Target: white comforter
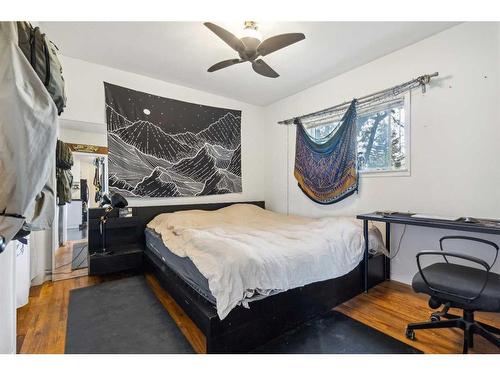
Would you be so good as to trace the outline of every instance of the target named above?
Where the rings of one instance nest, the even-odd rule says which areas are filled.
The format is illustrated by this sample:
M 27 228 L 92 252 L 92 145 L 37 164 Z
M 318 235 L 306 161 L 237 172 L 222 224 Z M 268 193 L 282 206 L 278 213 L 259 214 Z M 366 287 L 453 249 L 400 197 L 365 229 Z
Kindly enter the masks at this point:
M 170 251 L 181 257 L 189 257 L 198 269 L 208 280 L 210 290 L 216 299 L 218 316 L 224 319 L 234 307 L 257 294 L 266 295 L 345 275 L 355 268 L 363 258 L 364 243 L 362 229 L 358 221 L 353 218 L 341 217 L 328 217 L 317 219 L 282 215 L 265 210 L 253 205 L 236 204 L 216 211 L 206 211 L 194 210 L 159 215 L 149 223 L 148 227 L 153 229 L 162 236 L 163 241 Z M 371 228 L 370 233 L 370 248 L 382 251 L 383 247 L 380 234 L 376 228 Z

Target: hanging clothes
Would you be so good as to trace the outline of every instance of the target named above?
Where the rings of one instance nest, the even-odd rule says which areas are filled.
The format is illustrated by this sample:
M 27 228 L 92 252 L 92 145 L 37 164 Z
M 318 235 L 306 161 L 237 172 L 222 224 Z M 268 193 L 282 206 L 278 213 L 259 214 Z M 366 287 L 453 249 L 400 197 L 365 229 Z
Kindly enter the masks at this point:
M 15 22 L 0 22 L 0 223 L 0 233 L 9 241 L 23 227 L 28 230 L 47 229 L 52 225 L 54 214 L 54 170 L 53 155 L 56 143 L 57 119 L 57 109 L 49 94 L 18 46 L 17 26 Z
M 73 182 L 73 177 L 71 172 L 71 168 L 73 165 L 73 158 L 71 150 L 67 144 L 57 139 L 56 156 L 56 169 L 57 187 L 57 191 L 58 205 L 63 205 L 67 203 L 71 203 L 72 199 L 71 189 Z
M 94 161 L 95 171 L 94 177 L 93 184 L 95 188 L 95 194 L 94 200 L 97 204 L 101 201 L 105 188 L 105 182 L 104 178 L 105 174 L 104 165 L 104 157 L 96 157 Z
M 299 119 L 295 119 L 296 129 L 296 147 L 294 175 L 303 193 L 314 201 L 321 204 L 331 204 L 341 201 L 358 190 L 358 177 L 356 161 L 356 100 L 353 100 L 341 120 L 340 124 L 334 132 L 319 142 L 310 136 Z

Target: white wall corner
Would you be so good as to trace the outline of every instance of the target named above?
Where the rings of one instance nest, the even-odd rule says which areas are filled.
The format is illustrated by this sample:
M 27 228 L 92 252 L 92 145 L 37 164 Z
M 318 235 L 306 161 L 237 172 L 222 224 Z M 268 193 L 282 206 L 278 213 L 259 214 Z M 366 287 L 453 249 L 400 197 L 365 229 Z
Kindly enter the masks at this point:
M 15 281 L 15 247 L 12 240 L 0 256 L 0 341 L 0 354 L 16 354 L 16 304 Z

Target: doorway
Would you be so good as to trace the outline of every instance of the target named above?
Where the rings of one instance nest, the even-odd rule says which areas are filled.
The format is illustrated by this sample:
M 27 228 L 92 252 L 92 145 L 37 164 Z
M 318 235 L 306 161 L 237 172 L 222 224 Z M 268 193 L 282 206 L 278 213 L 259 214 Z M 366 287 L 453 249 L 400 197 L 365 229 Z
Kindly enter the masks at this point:
M 55 281 L 88 275 L 88 262 L 89 258 L 88 241 L 88 213 L 90 208 L 97 208 L 99 204 L 98 190 L 106 191 L 105 174 L 107 161 L 107 157 L 101 154 L 94 154 L 79 152 L 73 152 L 73 164 L 71 171 L 73 178 L 71 189 L 72 202 L 59 207 L 58 232 L 59 247 L 54 252 L 52 279 Z

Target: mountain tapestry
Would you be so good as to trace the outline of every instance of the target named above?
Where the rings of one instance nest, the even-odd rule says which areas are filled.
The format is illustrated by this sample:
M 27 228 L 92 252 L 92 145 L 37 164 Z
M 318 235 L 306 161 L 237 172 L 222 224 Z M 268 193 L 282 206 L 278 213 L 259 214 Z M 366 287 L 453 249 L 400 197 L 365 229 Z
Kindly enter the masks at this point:
M 104 82 L 108 141 L 108 162 L 109 190 L 130 197 L 172 197 L 195 196 L 242 192 L 241 167 L 241 111 L 201 105 L 162 97 L 137 91 Z

